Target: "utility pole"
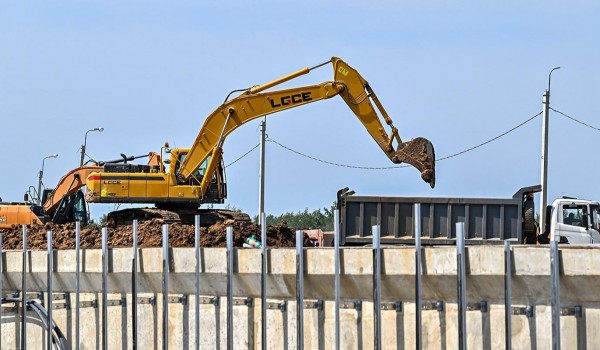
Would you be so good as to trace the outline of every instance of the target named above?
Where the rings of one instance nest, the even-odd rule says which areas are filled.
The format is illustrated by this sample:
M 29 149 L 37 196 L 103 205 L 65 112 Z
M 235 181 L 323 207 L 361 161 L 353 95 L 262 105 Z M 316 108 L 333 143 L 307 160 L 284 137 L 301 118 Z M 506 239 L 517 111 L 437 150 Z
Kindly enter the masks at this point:
M 548 137 L 549 119 L 550 97 L 550 91 L 551 75 L 554 70 L 560 69 L 560 67 L 555 67 L 550 71 L 548 81 L 548 89 L 544 92 L 543 99 L 543 110 L 542 133 L 542 146 L 541 169 L 541 183 L 542 185 L 540 197 L 540 233 L 544 233 L 547 228 L 545 227 L 547 199 L 547 182 L 548 160 Z
M 38 184 L 37 197 L 37 201 L 38 205 L 42 205 L 42 195 L 41 190 L 42 192 L 43 178 L 44 164 L 46 159 L 51 158 L 57 158 L 59 154 L 51 154 L 51 155 L 44 157 L 42 161 L 42 166 L 40 171 L 39 172 Z

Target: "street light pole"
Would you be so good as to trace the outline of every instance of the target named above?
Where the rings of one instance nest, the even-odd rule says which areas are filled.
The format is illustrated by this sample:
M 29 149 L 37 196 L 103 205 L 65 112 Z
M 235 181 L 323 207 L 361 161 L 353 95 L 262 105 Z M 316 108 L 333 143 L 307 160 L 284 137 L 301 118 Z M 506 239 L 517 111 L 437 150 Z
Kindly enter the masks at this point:
M 41 192 L 42 184 L 43 174 L 45 159 L 58 157 L 58 154 L 53 154 L 43 158 L 41 170 L 39 171 L 38 188 L 37 194 L 38 198 L 38 205 L 42 205 L 42 196 Z
M 560 67 L 555 67 L 550 71 L 548 79 L 548 87 L 543 96 L 543 111 L 542 134 L 542 146 L 541 169 L 541 181 L 542 185 L 540 197 L 540 233 L 544 233 L 547 228 L 545 226 L 547 199 L 547 181 L 548 159 L 548 137 L 549 117 L 550 95 L 551 74 L 555 70 L 560 69 Z
M 84 162 L 84 158 L 86 150 L 87 136 L 89 132 L 96 131 L 101 132 L 105 129 L 102 127 L 96 127 L 98 128 L 91 129 L 85 132 L 84 143 L 81 148 L 81 155 L 80 162 L 80 166 L 83 166 Z

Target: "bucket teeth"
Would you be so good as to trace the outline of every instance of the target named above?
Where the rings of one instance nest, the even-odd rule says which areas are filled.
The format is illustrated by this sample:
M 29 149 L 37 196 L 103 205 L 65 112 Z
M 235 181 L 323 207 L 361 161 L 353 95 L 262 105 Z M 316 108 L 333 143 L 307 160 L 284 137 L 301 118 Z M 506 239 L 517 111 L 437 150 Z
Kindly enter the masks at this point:
M 424 181 L 430 184 L 431 188 L 435 188 L 435 155 L 434 148 L 431 142 L 425 138 L 419 137 L 410 141 L 400 144 L 394 158 L 394 163 L 406 163 L 411 165 L 418 169 L 421 173 L 421 176 Z

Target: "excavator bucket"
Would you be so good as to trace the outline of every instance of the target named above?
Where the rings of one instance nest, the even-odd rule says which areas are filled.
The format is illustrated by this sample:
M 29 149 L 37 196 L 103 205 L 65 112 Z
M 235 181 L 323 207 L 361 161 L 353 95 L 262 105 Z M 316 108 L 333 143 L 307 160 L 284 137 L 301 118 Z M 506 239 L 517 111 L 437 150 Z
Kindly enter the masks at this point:
M 421 176 L 424 181 L 430 184 L 431 188 L 435 188 L 435 155 L 434 148 L 431 142 L 427 138 L 418 137 L 410 141 L 399 144 L 397 150 L 394 160 L 395 163 L 406 163 L 411 165 L 418 169 L 421 173 Z

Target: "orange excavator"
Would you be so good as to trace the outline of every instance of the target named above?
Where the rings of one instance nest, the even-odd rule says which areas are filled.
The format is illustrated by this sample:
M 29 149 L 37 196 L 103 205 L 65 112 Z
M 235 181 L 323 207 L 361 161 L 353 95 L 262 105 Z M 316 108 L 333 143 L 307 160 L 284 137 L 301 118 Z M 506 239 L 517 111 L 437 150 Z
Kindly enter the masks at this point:
M 87 177 L 92 173 L 102 171 L 104 164 L 126 163 L 137 158 L 149 157 L 148 164 L 155 166 L 160 163 L 160 157 L 152 151 L 150 154 L 136 157 L 121 155 L 122 158 L 103 162 L 99 162 L 94 165 L 85 165 L 71 170 L 64 175 L 53 189 L 45 189 L 41 195 L 41 201 L 30 200 L 30 195 L 26 193 L 23 202 L 0 202 L 0 229 L 8 229 L 16 225 L 38 225 L 50 222 L 60 224 L 79 221 L 84 227 L 88 222 L 87 204 L 84 198 L 83 188 L 86 184 Z
M 0 203 L 0 229 L 10 228 L 14 225 L 35 225 L 47 223 L 47 222 L 60 223 L 80 221 L 83 225 L 87 224 L 87 212 L 83 194 L 81 188 L 87 184 L 85 182 L 88 175 L 93 172 L 98 171 L 103 167 L 95 166 L 82 166 L 70 171 L 62 177 L 54 189 L 44 190 L 42 196 L 41 205 L 29 200 L 29 196 L 26 194 L 23 202 Z

